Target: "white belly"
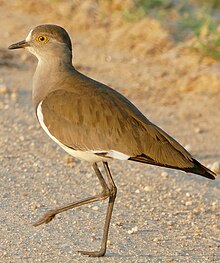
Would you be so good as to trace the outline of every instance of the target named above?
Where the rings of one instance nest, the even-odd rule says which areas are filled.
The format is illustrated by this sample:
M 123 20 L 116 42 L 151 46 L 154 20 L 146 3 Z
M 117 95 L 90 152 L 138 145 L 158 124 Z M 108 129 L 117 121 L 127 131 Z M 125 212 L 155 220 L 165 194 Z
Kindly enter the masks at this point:
M 74 150 L 66 146 L 61 143 L 58 143 L 65 151 L 74 157 L 78 159 L 83 160 L 94 163 L 95 162 L 107 161 L 111 160 L 110 158 L 106 158 L 98 155 L 94 153 L 91 151 L 86 151 Z

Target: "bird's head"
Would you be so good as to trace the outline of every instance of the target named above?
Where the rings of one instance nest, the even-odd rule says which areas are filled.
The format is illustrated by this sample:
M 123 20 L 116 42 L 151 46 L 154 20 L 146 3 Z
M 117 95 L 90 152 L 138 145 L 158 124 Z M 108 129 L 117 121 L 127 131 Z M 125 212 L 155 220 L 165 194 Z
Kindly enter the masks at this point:
M 13 44 L 8 47 L 10 49 L 15 49 L 24 48 L 26 49 L 37 57 L 39 61 L 44 60 L 59 58 L 60 59 L 65 59 L 72 60 L 72 47 L 70 38 L 68 34 L 65 29 L 56 25 L 46 24 L 44 25 L 40 25 L 31 30 L 26 39 L 17 43 Z

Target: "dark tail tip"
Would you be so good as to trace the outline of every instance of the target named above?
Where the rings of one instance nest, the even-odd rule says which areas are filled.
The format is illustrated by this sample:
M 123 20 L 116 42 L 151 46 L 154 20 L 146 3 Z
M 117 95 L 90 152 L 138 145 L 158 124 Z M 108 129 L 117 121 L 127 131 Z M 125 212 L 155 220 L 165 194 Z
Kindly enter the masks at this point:
M 189 172 L 201 175 L 202 176 L 212 180 L 216 180 L 215 179 L 217 175 L 212 171 L 206 167 L 204 166 L 196 160 L 194 159 L 193 158 L 194 167 L 191 168 L 187 171 Z

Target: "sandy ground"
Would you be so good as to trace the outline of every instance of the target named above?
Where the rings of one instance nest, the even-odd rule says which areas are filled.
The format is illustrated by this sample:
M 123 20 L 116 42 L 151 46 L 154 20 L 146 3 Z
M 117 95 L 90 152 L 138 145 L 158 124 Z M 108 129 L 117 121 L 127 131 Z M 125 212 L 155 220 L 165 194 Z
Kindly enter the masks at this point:
M 177 171 L 127 162 L 112 162 L 110 166 L 118 189 L 118 193 L 110 231 L 108 250 L 105 258 L 95 259 L 79 255 L 76 250 L 99 249 L 106 206 L 106 202 L 97 203 L 72 210 L 58 216 L 49 224 L 35 228 L 31 225 L 48 209 L 97 193 L 100 188 L 89 164 L 74 160 L 68 161 L 67 155 L 48 139 L 39 126 L 34 115 L 31 99 L 31 79 L 36 66 L 36 60 L 24 51 L 8 51 L 7 46 L 26 37 L 31 28 L 42 23 L 55 23 L 65 26 L 73 39 L 74 51 L 74 64 L 80 71 L 113 87 L 129 97 L 143 112 L 147 117 L 167 131 L 189 149 L 193 155 L 207 166 L 220 161 L 220 87 L 219 82 L 220 68 L 219 63 L 187 51 L 172 41 L 169 33 L 160 26 L 156 20 L 143 21 L 132 24 L 109 20 L 102 25 L 95 26 L 85 22 L 85 12 L 95 12 L 89 5 L 95 1 L 83 1 L 88 3 L 86 11 L 84 5 L 75 8 L 75 18 L 66 15 L 65 10 L 70 10 L 69 1 L 65 1 L 62 9 L 59 0 L 52 8 L 42 4 L 36 7 L 31 0 L 24 8 L 23 1 L 0 1 L 1 31 L 0 54 L 0 161 L 1 165 L 0 190 L 0 262 L 202 262 L 220 262 L 220 230 L 219 213 L 220 179 L 210 181 L 195 175 L 188 175 Z M 150 24 L 154 30 L 158 30 L 158 34 L 143 33 L 143 27 Z

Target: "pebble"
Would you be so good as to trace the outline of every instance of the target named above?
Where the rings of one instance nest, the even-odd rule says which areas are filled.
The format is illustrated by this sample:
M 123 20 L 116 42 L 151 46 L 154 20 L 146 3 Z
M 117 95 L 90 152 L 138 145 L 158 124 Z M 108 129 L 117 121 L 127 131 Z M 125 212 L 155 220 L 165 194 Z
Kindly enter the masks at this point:
M 173 221 L 168 221 L 167 224 L 168 226 L 172 226 L 176 223 Z
M 191 214 L 190 213 L 187 217 L 187 220 L 192 220 L 193 219 L 193 215 Z
M 91 239 L 92 241 L 96 241 L 98 239 L 94 236 L 92 236 Z
M 2 83 L 0 85 L 0 94 L 4 95 L 9 93 L 9 91 L 6 85 Z
M 99 207 L 97 206 L 93 206 L 92 209 L 96 211 L 100 210 L 99 209 Z
M 192 201 L 188 201 L 186 202 L 185 203 L 186 206 L 191 206 L 192 205 Z
M 210 168 L 212 172 L 213 171 L 215 173 L 220 173 L 220 162 L 214 162 L 211 166 Z
M 138 227 L 136 226 L 126 232 L 129 234 L 132 234 L 137 232 L 138 231 Z
M 35 210 L 39 208 L 41 206 L 38 204 L 33 204 L 32 207 L 33 210 Z
M 111 62 L 112 61 L 112 57 L 109 55 L 105 58 L 106 62 Z
M 187 146 L 186 144 L 184 148 L 188 151 L 190 151 L 188 152 L 192 151 L 192 148 L 190 144 L 187 144 Z
M 161 173 L 161 176 L 165 178 L 168 178 L 168 173 L 164 171 L 164 172 Z
M 155 238 L 151 241 L 158 243 L 160 242 L 160 239 L 159 238 Z
M 191 197 L 191 194 L 187 192 L 186 195 L 187 197 Z
M 65 156 L 64 158 L 64 162 L 67 164 L 75 163 L 74 162 L 74 158 L 70 156 Z
M 92 173 L 88 173 L 87 175 L 86 173 L 86 176 L 88 179 L 92 177 L 94 175 Z
M 212 207 L 214 208 L 218 206 L 218 202 L 216 201 L 215 201 L 211 203 Z
M 210 163 L 205 166 L 209 169 L 211 169 L 212 165 L 212 163 L 211 165 Z
M 17 100 L 18 96 L 17 92 L 15 91 L 14 90 L 11 94 L 11 99 L 13 100 Z
M 178 192 L 178 193 L 182 191 L 182 190 L 179 186 L 177 189 L 176 187 L 176 192 Z
M 119 226 L 119 227 L 123 226 L 123 223 L 121 222 L 117 222 L 112 224 L 115 226 Z
M 109 240 L 107 240 L 107 246 L 113 245 L 111 244 L 113 243 Z
M 201 128 L 197 127 L 196 129 L 195 127 L 195 132 L 198 133 L 202 133 L 203 131 Z
M 24 141 L 25 139 L 23 135 L 22 135 L 19 137 L 20 141 Z
M 144 189 L 145 192 L 149 192 L 153 191 L 153 188 L 149 186 L 145 186 Z

